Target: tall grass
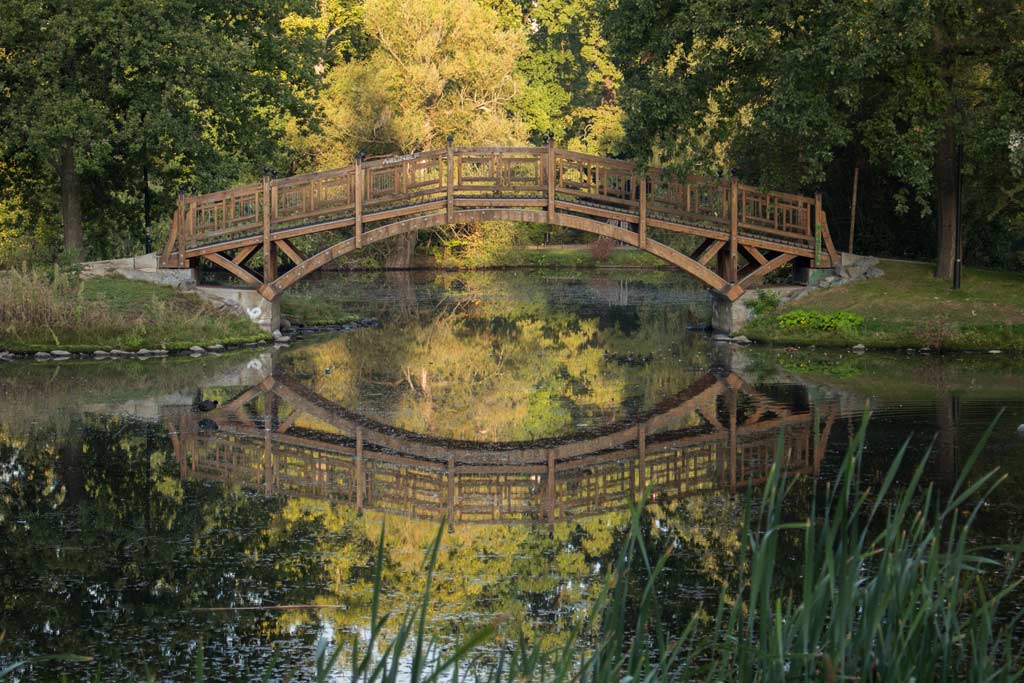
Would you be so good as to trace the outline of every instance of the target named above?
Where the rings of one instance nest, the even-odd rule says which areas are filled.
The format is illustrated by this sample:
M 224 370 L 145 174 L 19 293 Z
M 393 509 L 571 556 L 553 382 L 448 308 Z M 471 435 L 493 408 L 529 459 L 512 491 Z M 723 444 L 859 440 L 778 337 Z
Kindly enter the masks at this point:
M 752 499 L 744 526 L 741 567 L 750 566 L 731 590 L 722 590 L 714 615 L 695 615 L 679 633 L 665 630 L 659 590 L 667 557 L 649 557 L 641 525 L 642 502 L 632 511 L 630 532 L 589 616 L 562 648 L 548 651 L 522 643 L 499 652 L 496 663 L 481 665 L 478 648 L 490 640 L 494 628 L 486 627 L 445 653 L 426 640 L 425 617 L 430 598 L 430 578 L 442 537 L 440 528 L 426 558 L 427 588 L 419 604 L 402 617 L 396 635 L 386 643 L 378 642 L 388 616 L 378 615 L 383 539 L 378 548 L 369 639 L 331 649 L 323 642 L 318 648 L 316 680 L 327 681 L 344 651 L 350 668 L 346 678 L 367 683 L 422 682 L 469 677 L 493 683 L 533 681 L 578 682 L 699 680 L 716 681 L 1018 681 L 1024 670 L 1024 645 L 1013 637 L 1023 613 L 1008 613 L 1007 596 L 1020 589 L 1021 545 L 982 547 L 971 544 L 974 519 L 1002 478 L 994 471 L 972 478 L 972 471 L 992 426 L 970 457 L 953 489 L 942 499 L 931 486 L 921 486 L 928 454 L 913 469 L 908 481 L 896 486 L 908 446 L 900 448 L 876 491 L 859 487 L 867 418 L 843 459 L 837 479 L 818 497 L 804 520 L 787 521 L 782 504 L 794 485 L 774 467 L 758 499 Z M 802 582 L 799 590 L 786 589 L 779 575 L 781 538 L 789 533 L 803 537 Z
M 116 278 L 97 278 L 81 281 L 76 273 L 55 267 L 51 269 L 27 269 L 0 272 L 0 350 L 25 351 L 45 351 L 57 348 L 73 351 L 119 348 L 136 349 L 141 347 L 176 349 L 187 348 L 193 344 L 238 343 L 260 340 L 267 337 L 243 315 L 219 311 L 192 294 L 180 292 L 170 287 Z
M 0 272 L 0 286 L 5 294 L 0 299 L 0 330 L 10 333 L 20 329 L 47 329 L 52 336 L 54 331 L 88 325 L 108 325 L 110 315 L 102 307 L 90 306 L 83 296 L 83 284 L 75 273 L 66 272 L 55 266 L 51 269 L 18 269 Z

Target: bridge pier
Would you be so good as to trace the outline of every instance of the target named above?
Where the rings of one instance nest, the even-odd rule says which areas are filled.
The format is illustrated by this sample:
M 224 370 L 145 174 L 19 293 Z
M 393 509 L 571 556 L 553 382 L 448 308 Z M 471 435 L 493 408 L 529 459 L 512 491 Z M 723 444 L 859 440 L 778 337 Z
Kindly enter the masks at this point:
M 197 286 L 194 291 L 205 299 L 217 303 L 233 308 L 239 308 L 256 324 L 265 332 L 272 333 L 280 328 L 281 322 L 280 300 L 268 301 L 256 290 L 245 288 L 234 288 L 215 286 Z
M 731 335 L 738 333 L 751 317 L 751 312 L 745 303 L 752 300 L 756 294 L 748 290 L 733 302 L 715 291 L 712 295 L 712 313 L 711 326 L 714 331 Z

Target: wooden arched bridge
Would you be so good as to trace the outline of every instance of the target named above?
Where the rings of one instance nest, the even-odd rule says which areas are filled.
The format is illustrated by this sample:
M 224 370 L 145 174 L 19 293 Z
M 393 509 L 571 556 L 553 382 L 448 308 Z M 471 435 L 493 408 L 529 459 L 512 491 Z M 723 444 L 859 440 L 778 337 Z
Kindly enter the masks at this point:
M 547 147 L 448 147 L 443 149 L 355 163 L 345 168 L 277 179 L 199 196 L 180 196 L 161 262 L 164 267 L 188 268 L 198 259 L 206 259 L 259 291 L 270 302 L 303 277 L 339 257 L 390 237 L 443 225 L 497 220 L 547 224 L 595 233 L 644 250 L 686 272 L 731 302 L 769 273 L 798 258 L 829 268 L 837 259 L 820 198 L 763 190 L 728 179 L 691 176 L 682 181 L 657 168 L 642 169 L 633 163 Z M 703 240 L 693 253 L 685 254 L 649 236 L 651 229 L 691 235 Z M 306 236 L 326 232 L 338 233 L 336 243 L 308 256 L 296 241 Z M 263 268 L 260 272 L 246 265 L 262 251 Z M 281 253 L 292 263 L 288 269 L 278 266 Z
M 331 500 L 365 510 L 436 520 L 445 515 L 450 523 L 552 523 L 623 509 L 649 487 L 655 499 L 691 495 L 712 490 L 736 491 L 764 479 L 774 463 L 791 473 L 818 473 L 836 414 L 830 403 L 797 412 L 764 396 L 732 372 L 723 377 L 708 373 L 638 423 L 612 425 L 603 431 L 567 439 L 505 443 L 453 442 L 410 433 L 370 421 L 316 395 L 301 383 L 271 376 L 210 413 L 179 412 L 168 426 L 182 478 L 220 481 L 272 494 Z

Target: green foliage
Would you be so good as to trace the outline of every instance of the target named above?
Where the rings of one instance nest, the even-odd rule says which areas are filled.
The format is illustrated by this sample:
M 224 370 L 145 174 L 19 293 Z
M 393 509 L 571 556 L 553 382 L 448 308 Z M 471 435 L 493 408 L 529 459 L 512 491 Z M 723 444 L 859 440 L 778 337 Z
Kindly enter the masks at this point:
M 453 135 L 457 144 L 507 144 L 525 139 L 525 128 L 507 112 L 521 82 L 515 67 L 525 47 L 524 36 L 518 27 L 503 28 L 498 14 L 473 0 L 407 2 L 403 0 L 367 0 L 363 7 L 365 30 L 374 42 L 368 58 L 338 66 L 329 73 L 320 103 L 323 110 L 320 133 L 314 141 L 317 165 L 324 168 L 348 165 L 359 150 L 374 155 L 444 147 L 447 135 Z
M 951 227 L 955 144 L 964 143 L 966 163 L 965 214 L 970 256 L 1003 259 L 1008 240 L 1020 239 L 1024 202 L 1019 122 L 1024 119 L 1024 94 L 1019 85 L 1024 56 L 1024 14 L 1015 0 L 916 3 L 797 0 L 780 3 L 754 3 L 741 0 L 686 0 L 672 4 L 639 0 L 608 0 L 607 31 L 616 63 L 623 70 L 628 152 L 640 158 L 663 160 L 681 169 L 738 174 L 772 188 L 809 189 L 827 181 L 833 219 L 849 216 L 850 170 L 855 163 L 865 167 L 861 175 L 882 196 L 882 212 L 874 216 L 877 232 L 893 236 L 886 244 L 899 254 L 918 231 L 930 242 L 935 228 L 930 218 L 906 225 L 905 213 L 915 204 L 919 214 L 940 216 L 941 238 Z
M 777 294 L 769 290 L 760 290 L 757 297 L 754 301 L 747 304 L 748 308 L 758 315 L 773 312 L 778 308 L 781 302 Z
M 863 317 L 844 311 L 838 311 L 826 313 L 811 310 L 795 309 L 778 316 L 777 326 L 782 329 L 796 328 L 815 330 L 828 332 L 835 331 L 851 331 L 863 325 L 864 321 Z
M 15 190 L 25 204 L 56 204 L 53 198 L 61 195 L 64 204 L 65 242 L 75 232 L 79 210 L 88 229 L 86 252 L 98 256 L 131 250 L 141 242 L 145 174 L 154 216 L 168 216 L 180 186 L 214 189 L 278 164 L 281 147 L 277 131 L 289 116 L 301 121 L 309 112 L 308 91 L 315 82 L 311 35 L 281 28 L 285 16 L 312 12 L 312 2 L 304 0 L 288 5 L 277 0 L 245 0 L 228 4 L 203 0 L 78 0 L 61 4 L 19 3 L 6 8 L 0 29 L 0 160 L 33 181 Z M 51 211 L 44 219 L 59 226 L 60 215 Z
M 607 41 L 602 32 L 603 9 L 601 0 L 540 0 L 524 4 L 522 21 L 532 28 L 529 34 L 529 49 L 520 61 L 519 67 L 527 86 L 512 108 L 529 126 L 533 140 L 540 143 L 549 132 L 560 143 L 570 148 L 597 154 L 616 154 L 620 151 L 623 135 L 623 112 L 617 100 L 622 75 L 612 60 Z

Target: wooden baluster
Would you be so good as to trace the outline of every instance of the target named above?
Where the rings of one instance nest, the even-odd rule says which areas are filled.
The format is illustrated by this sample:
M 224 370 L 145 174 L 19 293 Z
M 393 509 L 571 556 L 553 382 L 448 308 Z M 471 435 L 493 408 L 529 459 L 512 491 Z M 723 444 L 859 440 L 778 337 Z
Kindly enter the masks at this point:
M 639 178 L 639 249 L 646 249 L 647 215 L 647 176 L 645 172 Z
M 446 197 L 447 197 L 446 220 L 448 224 L 454 224 L 454 172 L 453 135 L 448 135 L 447 142 Z
M 555 225 L 555 178 L 556 168 L 554 142 L 553 137 L 549 137 L 548 141 L 547 160 L 547 171 L 548 203 L 547 209 L 548 213 L 548 224 Z
M 362 162 L 363 158 L 362 151 L 356 155 L 354 177 L 354 201 L 355 205 L 354 212 L 354 238 L 356 248 L 360 248 L 362 244 L 362 235 L 363 219 L 362 215 L 363 207 L 363 196 L 364 192 L 363 187 L 364 183 Z
M 730 232 L 728 274 L 728 279 L 730 283 L 735 283 L 738 278 L 738 224 L 739 220 L 738 209 L 738 181 L 734 176 L 731 180 L 730 195 Z

